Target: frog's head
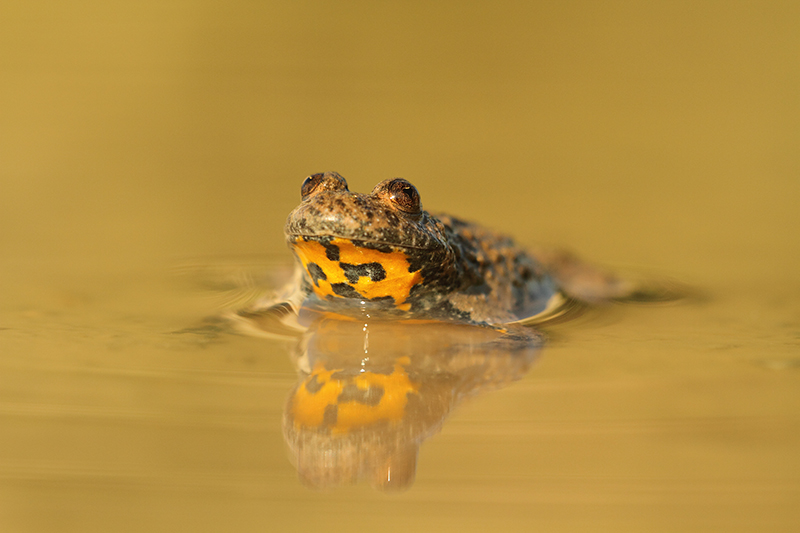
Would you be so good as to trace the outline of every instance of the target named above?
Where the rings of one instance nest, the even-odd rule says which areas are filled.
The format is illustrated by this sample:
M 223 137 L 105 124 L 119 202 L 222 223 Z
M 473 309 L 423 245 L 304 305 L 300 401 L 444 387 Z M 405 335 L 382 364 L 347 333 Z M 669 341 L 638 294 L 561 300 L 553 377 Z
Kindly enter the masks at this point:
M 427 282 L 453 266 L 454 254 L 447 241 L 446 231 L 442 224 L 422 209 L 419 193 L 411 183 L 401 178 L 386 180 L 376 185 L 370 194 L 351 193 L 343 177 L 333 171 L 311 175 L 305 179 L 301 187 L 302 203 L 289 214 L 285 227 L 287 241 L 304 268 L 316 294 L 323 298 L 347 298 L 365 301 L 385 301 L 402 310 L 411 309 L 410 299 L 418 294 L 424 294 Z

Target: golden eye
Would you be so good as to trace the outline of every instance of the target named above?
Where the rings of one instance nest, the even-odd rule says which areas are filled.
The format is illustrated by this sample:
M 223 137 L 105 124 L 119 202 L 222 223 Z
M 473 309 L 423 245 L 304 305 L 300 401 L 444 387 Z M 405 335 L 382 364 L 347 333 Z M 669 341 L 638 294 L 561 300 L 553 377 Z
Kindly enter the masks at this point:
M 306 199 L 319 185 L 322 182 L 324 175 L 323 173 L 318 173 L 306 177 L 302 184 L 301 189 L 301 198 Z
M 342 176 L 335 172 L 326 172 L 324 173 L 317 173 L 306 177 L 301 186 L 301 198 L 304 200 L 320 191 L 348 191 L 347 181 Z
M 417 214 L 421 212 L 421 205 L 420 196 L 417 190 L 411 183 L 404 179 L 398 178 L 385 181 L 377 185 L 372 192 L 390 201 L 395 207 L 404 212 L 411 214 Z

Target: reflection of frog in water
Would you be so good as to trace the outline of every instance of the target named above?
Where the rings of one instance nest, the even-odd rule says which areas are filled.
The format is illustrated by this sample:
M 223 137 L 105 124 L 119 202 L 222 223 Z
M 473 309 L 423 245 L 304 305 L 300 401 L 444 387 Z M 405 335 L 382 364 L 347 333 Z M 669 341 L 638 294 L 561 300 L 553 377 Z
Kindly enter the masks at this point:
M 394 179 L 379 183 L 369 195 L 350 193 L 344 178 L 333 172 L 309 176 L 302 184 L 302 203 L 290 214 L 285 227 L 286 237 L 299 262 L 295 280 L 283 302 L 257 305 L 238 311 L 233 318 L 247 329 L 264 333 L 304 332 L 295 355 L 301 378 L 287 404 L 283 430 L 302 479 L 313 486 L 328 486 L 364 478 L 381 487 L 407 487 L 413 479 L 419 444 L 439 428 L 443 419 L 462 397 L 521 378 L 541 345 L 541 334 L 523 324 L 538 320 L 571 299 L 594 302 L 632 295 L 633 286 L 562 253 L 528 254 L 510 238 L 449 216 L 434 216 L 423 210 L 417 190 L 406 180 Z
M 406 489 L 414 480 L 419 445 L 439 430 L 446 416 L 463 399 L 476 393 L 498 388 L 524 376 L 541 344 L 539 335 L 517 337 L 492 329 L 452 323 L 421 323 L 410 321 L 361 321 L 325 318 L 323 314 L 303 341 L 305 348 L 298 361 L 302 377 L 288 397 L 284 418 L 283 433 L 302 482 L 314 487 L 329 487 L 364 479 L 378 489 Z

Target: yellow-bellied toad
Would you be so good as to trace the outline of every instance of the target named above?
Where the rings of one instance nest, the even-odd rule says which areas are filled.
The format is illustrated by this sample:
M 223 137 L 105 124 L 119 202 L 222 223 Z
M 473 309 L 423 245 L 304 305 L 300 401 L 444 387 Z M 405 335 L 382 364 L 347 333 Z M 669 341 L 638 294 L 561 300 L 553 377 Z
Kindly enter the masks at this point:
M 285 235 L 303 269 L 300 291 L 313 303 L 322 303 L 329 308 L 353 309 L 368 306 L 406 317 L 453 320 L 482 324 L 501 324 L 527 318 L 541 312 L 560 289 L 558 269 L 568 271 L 575 261 L 550 260 L 556 271 L 551 273 L 538 261 L 508 237 L 447 215 L 433 215 L 422 209 L 419 193 L 411 183 L 399 178 L 382 181 L 369 194 L 351 193 L 344 178 L 335 172 L 312 174 L 301 184 L 302 203 L 290 213 L 285 226 Z M 611 286 L 616 280 L 604 277 L 601 283 Z

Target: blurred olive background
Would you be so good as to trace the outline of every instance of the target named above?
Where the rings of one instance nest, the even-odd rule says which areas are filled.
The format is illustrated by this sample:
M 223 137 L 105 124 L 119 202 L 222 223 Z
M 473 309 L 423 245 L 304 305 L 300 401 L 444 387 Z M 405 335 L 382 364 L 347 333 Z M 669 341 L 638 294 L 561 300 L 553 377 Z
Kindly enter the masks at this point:
M 5 444 L 0 444 L 0 528 L 4 531 L 250 530 L 295 527 L 456 529 L 671 531 L 794 531 L 800 524 L 800 382 L 800 231 L 800 5 L 796 2 L 314 2 L 4 2 L 0 9 L 0 269 L 0 366 L 0 403 Z M 211 304 L 179 292 L 160 276 L 189 257 L 212 262 L 257 252 L 286 258 L 281 227 L 307 174 L 327 170 L 342 172 L 353 190 L 367 192 L 380 180 L 400 175 L 418 186 L 426 209 L 447 211 L 513 234 L 523 243 L 563 244 L 598 262 L 651 271 L 696 285 L 709 297 L 704 304 L 627 311 L 618 322 L 578 329 L 551 349 L 523 384 L 469 403 L 422 452 L 417 486 L 395 500 L 360 487 L 319 494 L 299 487 L 279 441 L 280 410 L 294 375 L 285 353 L 252 339 L 196 351 L 167 345 L 149 337 L 213 312 Z

